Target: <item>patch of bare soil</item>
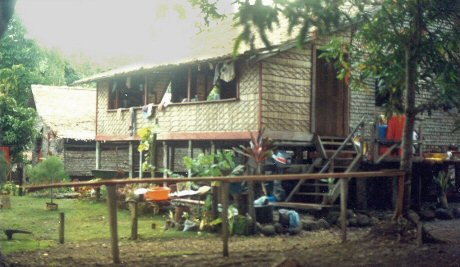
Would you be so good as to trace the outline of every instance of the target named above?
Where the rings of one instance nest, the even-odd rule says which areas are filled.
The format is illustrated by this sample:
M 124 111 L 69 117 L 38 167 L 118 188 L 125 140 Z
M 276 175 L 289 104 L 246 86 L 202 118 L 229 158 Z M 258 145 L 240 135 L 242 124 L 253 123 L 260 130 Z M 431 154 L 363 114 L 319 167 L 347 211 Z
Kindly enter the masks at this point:
M 313 232 L 304 231 L 295 236 L 285 236 L 265 237 L 261 236 L 243 237 L 231 237 L 229 245 L 230 257 L 222 257 L 222 242 L 219 237 L 203 238 L 198 236 L 194 239 L 148 240 L 134 241 L 120 240 L 120 255 L 123 262 L 118 265 L 112 264 L 109 240 L 80 243 L 68 243 L 45 250 L 9 255 L 8 259 L 12 266 L 460 266 L 460 220 L 449 221 L 437 221 L 426 224 L 426 228 L 436 237 L 445 241 L 444 243 L 428 244 L 417 247 L 414 240 L 404 241 L 398 240 L 396 236 L 387 236 L 383 238 L 376 238 L 369 235 L 370 228 L 349 228 L 348 235 L 348 241 L 344 244 L 340 243 L 340 232 L 338 228 Z

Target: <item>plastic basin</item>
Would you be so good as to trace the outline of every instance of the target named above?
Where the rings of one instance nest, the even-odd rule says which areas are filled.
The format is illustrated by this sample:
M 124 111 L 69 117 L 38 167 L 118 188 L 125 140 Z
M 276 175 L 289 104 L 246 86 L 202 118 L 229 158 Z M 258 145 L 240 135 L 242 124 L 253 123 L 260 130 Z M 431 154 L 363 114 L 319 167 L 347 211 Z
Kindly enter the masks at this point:
M 169 200 L 169 198 L 170 188 L 166 187 L 152 187 L 145 193 L 144 198 L 147 200 L 158 201 L 165 200 Z

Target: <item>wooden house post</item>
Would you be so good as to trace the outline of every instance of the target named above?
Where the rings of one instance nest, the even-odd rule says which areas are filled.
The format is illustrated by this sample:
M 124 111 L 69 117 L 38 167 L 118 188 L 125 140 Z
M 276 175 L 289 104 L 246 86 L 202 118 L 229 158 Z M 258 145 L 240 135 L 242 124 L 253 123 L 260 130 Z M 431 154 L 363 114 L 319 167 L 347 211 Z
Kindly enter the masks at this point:
M 164 140 L 163 143 L 163 168 L 166 169 L 168 168 L 168 147 L 166 142 Z M 163 178 L 167 178 L 167 173 L 165 172 L 167 171 L 163 172 Z M 163 186 L 166 186 L 166 183 L 163 183 Z
M 191 158 L 193 158 L 193 153 L 192 140 L 189 140 L 188 143 L 188 156 Z M 189 178 L 192 177 L 192 170 L 190 169 L 186 170 L 188 171 L 188 176 Z
M 134 174 L 133 167 L 134 167 L 133 160 L 133 144 L 130 140 L 129 144 L 128 159 L 129 176 L 129 178 L 133 178 Z
M 228 245 L 229 237 L 229 222 L 228 218 L 229 196 L 229 183 L 225 182 L 221 183 L 222 205 L 222 229 L 223 251 L 223 256 L 228 258 L 229 254 L 229 249 Z
M 139 153 L 139 178 L 143 178 L 143 167 L 142 169 L 143 163 L 143 154 L 141 150 Z
M 100 142 L 96 142 L 96 158 L 95 169 L 100 169 L 101 167 L 101 144 Z
M 192 71 L 191 66 L 188 67 L 188 71 L 187 88 L 187 101 L 190 102 L 192 97 L 191 94 L 191 87 Z

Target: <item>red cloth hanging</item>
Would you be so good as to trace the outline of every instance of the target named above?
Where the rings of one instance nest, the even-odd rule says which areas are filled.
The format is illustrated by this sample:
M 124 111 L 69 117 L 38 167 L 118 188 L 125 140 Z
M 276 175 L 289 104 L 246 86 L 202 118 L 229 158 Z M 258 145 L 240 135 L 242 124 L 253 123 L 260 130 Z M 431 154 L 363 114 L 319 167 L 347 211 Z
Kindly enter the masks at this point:
M 391 141 L 400 142 L 402 139 L 406 119 L 405 115 L 393 115 L 388 122 L 387 140 Z M 401 148 L 391 154 L 396 155 L 398 155 L 397 151 L 401 157 L 403 152 L 403 151 Z
M 388 124 L 387 137 L 386 135 L 387 140 L 392 141 L 401 141 L 402 139 L 404 127 L 406 119 L 405 115 L 394 115 L 389 119 Z

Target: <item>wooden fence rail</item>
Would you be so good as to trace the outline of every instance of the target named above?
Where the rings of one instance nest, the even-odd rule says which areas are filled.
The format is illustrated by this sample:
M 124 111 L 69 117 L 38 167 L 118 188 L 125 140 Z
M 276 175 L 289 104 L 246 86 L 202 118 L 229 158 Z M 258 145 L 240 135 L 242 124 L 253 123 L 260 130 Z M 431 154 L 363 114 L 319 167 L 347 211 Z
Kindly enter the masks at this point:
M 405 172 L 397 170 L 389 171 L 361 172 L 339 173 L 303 174 L 278 174 L 265 176 L 261 175 L 252 175 L 229 177 L 204 177 L 182 178 L 150 178 L 116 179 L 82 182 L 57 183 L 42 185 L 33 185 L 23 187 L 30 192 L 44 189 L 64 187 L 91 186 L 107 186 L 108 192 L 108 201 L 109 221 L 111 237 L 112 258 L 114 263 L 121 263 L 119 254 L 118 241 L 117 216 L 116 201 L 117 203 L 116 187 L 120 185 L 146 183 L 160 184 L 167 183 L 174 183 L 192 181 L 210 182 L 214 181 L 218 181 L 222 182 L 221 190 L 223 198 L 222 226 L 223 256 L 229 256 L 228 245 L 229 235 L 227 211 L 229 203 L 228 183 L 245 181 L 250 182 L 258 181 L 258 182 L 278 180 L 284 181 L 287 180 L 317 180 L 327 178 L 337 178 L 341 179 L 341 191 L 342 195 L 340 199 L 341 215 L 342 241 L 346 242 L 346 226 L 348 179 L 353 178 L 361 179 L 366 178 L 389 177 L 399 177 L 398 199 L 395 211 L 395 218 L 401 215 L 403 206 L 404 184 L 404 178 Z

